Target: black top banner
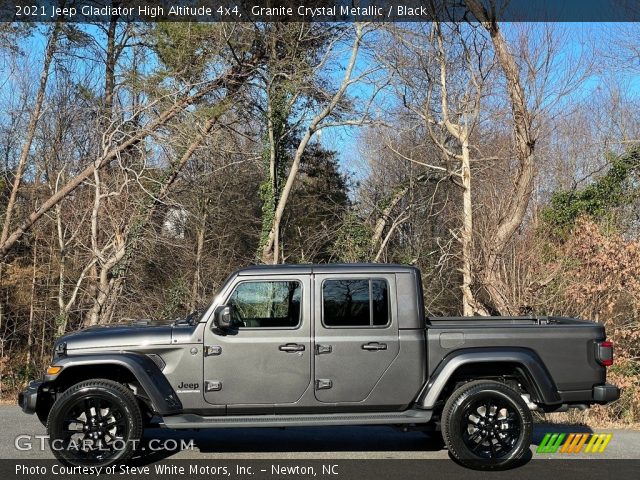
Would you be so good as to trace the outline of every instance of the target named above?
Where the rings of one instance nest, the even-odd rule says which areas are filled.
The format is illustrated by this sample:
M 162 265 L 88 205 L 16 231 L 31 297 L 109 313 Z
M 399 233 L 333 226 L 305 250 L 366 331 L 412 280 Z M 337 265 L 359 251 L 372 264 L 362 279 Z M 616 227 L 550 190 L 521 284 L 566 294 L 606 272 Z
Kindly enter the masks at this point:
M 471 13 L 467 2 L 474 2 L 483 6 L 488 18 L 500 21 L 523 22 L 635 22 L 640 20 L 640 0 L 290 0 L 0 0 L 0 22 L 48 22 L 55 21 L 78 22 L 141 21 L 253 22 L 405 22 L 438 20 L 443 21 L 475 21 L 479 20 Z

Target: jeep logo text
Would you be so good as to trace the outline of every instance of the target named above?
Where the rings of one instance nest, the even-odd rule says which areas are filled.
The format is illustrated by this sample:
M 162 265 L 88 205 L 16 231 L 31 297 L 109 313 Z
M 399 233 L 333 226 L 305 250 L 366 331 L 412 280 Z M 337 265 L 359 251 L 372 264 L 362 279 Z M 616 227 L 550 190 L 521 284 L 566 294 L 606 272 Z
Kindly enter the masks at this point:
M 181 382 L 180 385 L 177 386 L 177 388 L 182 389 L 198 389 L 199 387 L 199 383 L 187 383 Z

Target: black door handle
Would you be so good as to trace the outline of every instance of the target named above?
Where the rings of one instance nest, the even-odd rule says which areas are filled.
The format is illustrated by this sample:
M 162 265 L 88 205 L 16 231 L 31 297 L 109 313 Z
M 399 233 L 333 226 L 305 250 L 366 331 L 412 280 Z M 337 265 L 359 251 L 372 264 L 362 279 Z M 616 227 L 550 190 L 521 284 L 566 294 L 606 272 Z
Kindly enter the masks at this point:
M 371 343 L 364 344 L 362 345 L 362 349 L 372 351 L 386 350 L 387 348 L 387 344 L 383 343 L 373 342 L 369 342 Z
M 280 351 L 289 352 L 298 352 L 303 351 L 305 350 L 305 346 L 301 344 L 289 343 L 287 344 L 278 346 Z

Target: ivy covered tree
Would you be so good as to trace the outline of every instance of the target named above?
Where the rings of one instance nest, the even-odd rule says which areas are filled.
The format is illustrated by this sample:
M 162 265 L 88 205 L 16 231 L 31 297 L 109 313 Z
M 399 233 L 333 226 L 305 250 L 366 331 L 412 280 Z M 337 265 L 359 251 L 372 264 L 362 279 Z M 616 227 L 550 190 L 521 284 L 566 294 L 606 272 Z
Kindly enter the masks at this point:
M 276 211 L 297 146 L 301 138 L 300 131 L 304 127 L 305 113 L 322 99 L 322 80 L 318 69 L 326 60 L 326 50 L 330 47 L 332 38 L 339 33 L 342 27 L 326 24 L 295 24 L 275 23 L 262 25 L 258 31 L 258 40 L 264 44 L 266 59 L 260 71 L 261 91 L 260 98 L 255 102 L 263 120 L 264 129 L 262 159 L 267 174 L 260 188 L 260 198 L 262 202 L 262 232 L 257 251 L 257 257 L 260 261 L 265 259 L 263 252 L 276 223 Z M 280 227 L 278 225 L 275 236 L 275 243 L 279 244 Z M 272 259 L 278 262 L 278 253 Z
M 635 146 L 618 156 L 608 154 L 609 171 L 585 187 L 558 191 L 553 194 L 548 206 L 543 211 L 543 220 L 561 237 L 566 236 L 580 217 L 588 217 L 597 222 L 604 222 L 614 225 L 616 218 L 616 212 L 622 207 L 633 203 L 640 197 L 640 146 Z

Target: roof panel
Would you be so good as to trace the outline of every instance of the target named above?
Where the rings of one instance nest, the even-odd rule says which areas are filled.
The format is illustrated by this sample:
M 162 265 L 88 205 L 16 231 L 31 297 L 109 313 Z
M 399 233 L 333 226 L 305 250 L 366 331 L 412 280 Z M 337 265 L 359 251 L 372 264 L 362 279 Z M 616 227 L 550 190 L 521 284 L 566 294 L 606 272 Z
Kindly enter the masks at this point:
M 292 274 L 331 273 L 366 273 L 370 272 L 385 273 L 410 272 L 418 270 L 417 268 L 408 265 L 373 263 L 357 263 L 339 264 L 290 264 L 268 265 L 255 265 L 244 268 L 238 271 L 238 275 L 257 275 L 266 274 L 281 275 Z

